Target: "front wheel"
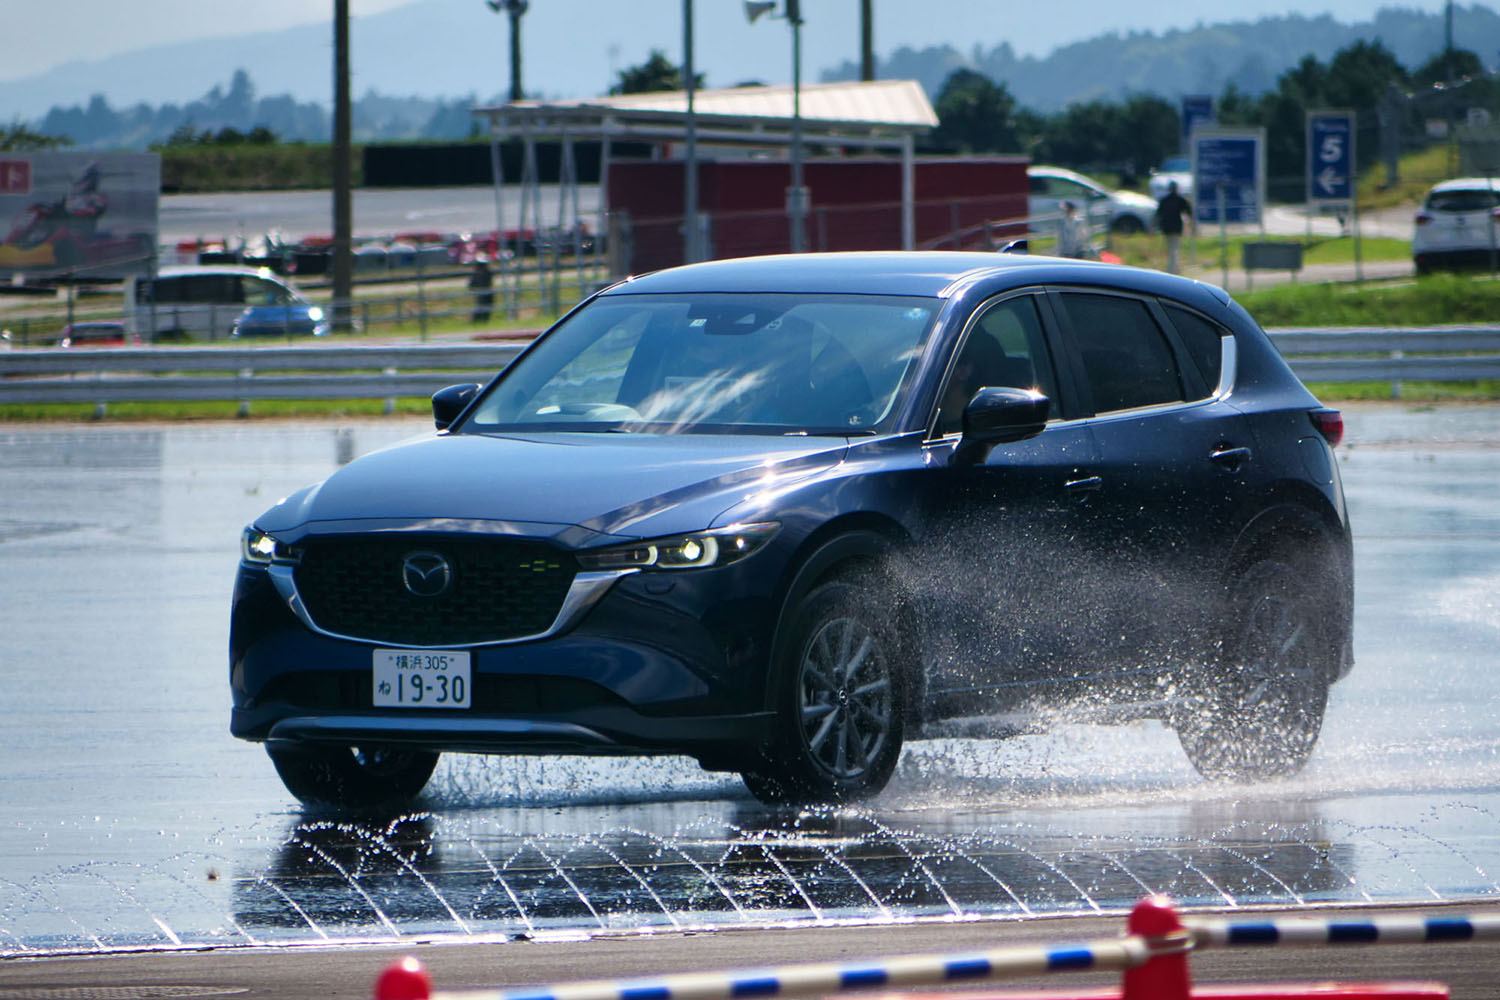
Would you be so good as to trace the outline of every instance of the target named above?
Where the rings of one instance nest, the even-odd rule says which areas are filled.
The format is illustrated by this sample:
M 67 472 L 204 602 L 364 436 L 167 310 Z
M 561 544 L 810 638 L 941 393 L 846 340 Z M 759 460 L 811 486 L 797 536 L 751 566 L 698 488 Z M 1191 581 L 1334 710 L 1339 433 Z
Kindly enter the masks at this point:
M 417 796 L 427 784 L 439 760 L 437 752 L 388 748 L 329 746 L 268 747 L 267 752 L 286 788 L 304 804 L 348 808 L 374 808 L 404 805 Z
M 1338 651 L 1325 628 L 1326 619 L 1312 581 L 1285 562 L 1265 560 L 1252 564 L 1231 587 L 1218 661 L 1188 681 L 1186 698 L 1176 722 L 1179 739 L 1192 764 L 1204 777 L 1254 779 L 1294 774 L 1304 766 L 1318 738 Z
M 793 614 L 778 665 L 778 739 L 756 766 L 743 772 L 744 783 L 757 798 L 769 803 L 836 803 L 875 795 L 889 782 L 902 746 L 906 705 L 899 634 L 893 622 L 895 609 L 878 588 L 853 581 L 837 580 L 815 587 Z

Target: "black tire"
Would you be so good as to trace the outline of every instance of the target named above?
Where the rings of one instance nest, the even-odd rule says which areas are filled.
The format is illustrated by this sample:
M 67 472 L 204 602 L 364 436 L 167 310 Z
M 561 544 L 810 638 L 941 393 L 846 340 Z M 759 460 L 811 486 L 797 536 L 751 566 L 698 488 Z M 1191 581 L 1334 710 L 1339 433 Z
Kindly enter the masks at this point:
M 1146 227 L 1138 217 L 1126 214 L 1116 218 L 1111 225 L 1111 231 L 1116 234 L 1123 235 L 1133 235 L 1145 232 Z
M 1187 695 L 1175 721 L 1181 744 L 1194 767 L 1208 779 L 1261 779 L 1292 775 L 1304 766 L 1318 738 L 1339 650 L 1329 636 L 1327 610 L 1316 594 L 1316 579 L 1281 561 L 1263 560 L 1251 564 L 1230 587 L 1217 661 L 1187 682 Z
M 437 752 L 375 747 L 370 748 L 335 746 L 275 747 L 267 745 L 267 752 L 286 789 L 305 804 L 351 809 L 399 807 L 413 800 L 427 784 L 439 760 Z
M 838 578 L 814 588 L 792 614 L 777 663 L 778 741 L 754 767 L 741 772 L 745 784 L 758 799 L 771 804 L 845 802 L 875 795 L 888 783 L 901 751 L 907 705 L 904 660 L 893 604 L 878 586 Z

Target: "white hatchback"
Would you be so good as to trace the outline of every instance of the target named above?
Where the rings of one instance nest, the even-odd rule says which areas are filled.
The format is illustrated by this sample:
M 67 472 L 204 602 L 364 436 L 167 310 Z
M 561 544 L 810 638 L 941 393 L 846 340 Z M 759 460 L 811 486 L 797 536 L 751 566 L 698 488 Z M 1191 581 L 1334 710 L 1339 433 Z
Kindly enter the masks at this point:
M 1463 178 L 1441 182 L 1429 190 L 1415 216 L 1412 249 L 1415 268 L 1419 275 L 1441 268 L 1470 267 L 1491 267 L 1492 253 L 1500 258 L 1500 189 L 1488 178 Z

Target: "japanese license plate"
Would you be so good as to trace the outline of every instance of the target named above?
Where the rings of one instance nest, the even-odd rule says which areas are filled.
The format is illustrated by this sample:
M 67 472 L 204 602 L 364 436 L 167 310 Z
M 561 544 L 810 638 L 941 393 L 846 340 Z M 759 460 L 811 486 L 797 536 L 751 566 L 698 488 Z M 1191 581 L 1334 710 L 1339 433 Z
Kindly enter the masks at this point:
M 377 707 L 456 709 L 470 708 L 471 703 L 471 654 L 466 651 L 430 651 L 387 649 L 376 649 L 373 653 L 373 704 Z

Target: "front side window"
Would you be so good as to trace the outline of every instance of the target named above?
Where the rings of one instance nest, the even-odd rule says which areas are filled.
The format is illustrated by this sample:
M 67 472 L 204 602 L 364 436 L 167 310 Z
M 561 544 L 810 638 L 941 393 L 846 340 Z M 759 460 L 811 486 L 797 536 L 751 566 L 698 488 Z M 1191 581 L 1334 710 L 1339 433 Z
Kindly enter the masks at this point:
M 1179 401 L 1186 397 L 1172 348 L 1143 301 L 1128 297 L 1086 293 L 1063 293 L 1058 297 L 1064 305 L 1082 361 L 1084 374 L 1093 400 L 1094 412 L 1101 413 Z
M 290 297 L 288 289 L 278 283 L 259 278 L 246 277 L 244 281 L 244 297 L 247 304 L 268 306 L 285 305 L 289 303 Z
M 550 430 L 667 433 L 846 434 L 891 430 L 916 361 L 923 349 L 941 303 L 937 299 L 888 296 L 695 293 L 603 296 L 570 317 L 512 365 L 459 431 Z
M 1051 415 L 1056 415 L 1055 380 L 1035 299 L 1029 294 L 1000 302 L 986 309 L 975 322 L 950 371 L 943 395 L 937 428 L 939 434 L 959 433 L 962 429 L 963 411 L 978 390 L 987 387 L 1005 387 L 1037 389 L 1049 397 Z

